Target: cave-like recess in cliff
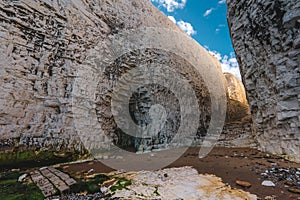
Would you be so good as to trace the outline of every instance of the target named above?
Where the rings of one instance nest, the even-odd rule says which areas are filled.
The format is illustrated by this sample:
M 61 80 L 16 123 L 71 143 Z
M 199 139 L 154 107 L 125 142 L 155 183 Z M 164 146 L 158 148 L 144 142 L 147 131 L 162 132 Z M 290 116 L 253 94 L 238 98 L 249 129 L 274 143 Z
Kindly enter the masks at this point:
M 168 118 L 166 123 L 157 136 L 145 138 L 144 139 L 128 135 L 118 128 L 111 113 L 111 92 L 115 82 L 125 73 L 129 70 L 140 65 L 151 63 L 165 64 L 169 66 L 177 72 L 184 76 L 186 80 L 189 80 L 194 90 L 198 100 L 198 105 L 201 111 L 197 135 L 193 138 L 195 144 L 200 144 L 203 138 L 205 137 L 210 119 L 210 96 L 207 88 L 203 80 L 189 63 L 184 59 L 172 53 L 156 49 L 143 49 L 133 51 L 123 55 L 110 65 L 106 69 L 104 74 L 106 78 L 99 83 L 96 96 L 96 108 L 98 120 L 106 135 L 113 139 L 115 144 L 123 148 L 135 151 L 138 150 L 146 150 L 166 148 L 176 133 L 180 125 L 180 106 L 178 100 L 172 91 L 163 86 L 155 84 L 141 86 L 132 96 L 129 104 L 131 117 L 137 125 L 144 126 L 150 123 L 149 112 L 151 105 L 156 104 L 160 104 L 166 109 Z

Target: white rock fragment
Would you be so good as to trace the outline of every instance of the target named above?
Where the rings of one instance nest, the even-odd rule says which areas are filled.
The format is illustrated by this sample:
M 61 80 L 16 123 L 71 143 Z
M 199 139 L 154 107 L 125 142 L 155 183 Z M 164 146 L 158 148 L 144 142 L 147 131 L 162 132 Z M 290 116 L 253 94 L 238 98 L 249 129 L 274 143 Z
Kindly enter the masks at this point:
M 101 187 L 100 190 L 102 193 L 106 193 L 108 190 L 108 188 L 104 186 L 105 187 Z
M 23 182 L 27 176 L 27 174 L 25 174 L 21 175 L 18 179 L 18 182 Z
M 94 172 L 94 169 L 90 169 L 87 173 L 89 174 L 90 173 Z
M 263 187 L 264 186 L 271 187 L 275 187 L 275 184 L 271 181 L 266 180 L 262 182 Z

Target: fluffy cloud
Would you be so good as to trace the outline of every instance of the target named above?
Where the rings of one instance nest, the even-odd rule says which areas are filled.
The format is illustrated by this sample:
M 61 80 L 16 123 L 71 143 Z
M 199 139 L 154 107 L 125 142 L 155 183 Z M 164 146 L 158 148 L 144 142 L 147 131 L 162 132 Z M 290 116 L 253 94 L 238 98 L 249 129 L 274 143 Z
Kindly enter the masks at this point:
M 213 10 L 213 8 L 209 8 L 211 9 L 206 10 L 204 14 L 202 15 L 205 17 L 211 14 Z
M 180 28 L 186 33 L 189 35 L 193 35 L 197 33 L 196 32 L 191 24 L 187 22 L 182 21 L 184 20 L 176 21 L 176 19 L 172 16 L 168 16 L 168 18 L 172 21 Z
M 228 72 L 232 74 L 238 78 L 240 81 L 241 79 L 241 77 L 239 68 L 237 60 L 235 57 L 234 53 L 232 51 L 229 56 L 227 55 L 222 56 L 219 52 L 215 51 L 210 51 L 209 49 L 209 53 L 210 53 L 220 61 L 222 67 L 222 71 L 224 72 Z
M 225 4 L 226 2 L 226 0 L 219 0 L 218 4 Z
M 185 4 L 186 4 L 187 0 L 152 0 L 150 1 L 158 3 L 161 6 L 167 9 L 168 12 L 172 12 L 176 9 L 180 8 L 180 9 L 184 8 Z
M 197 33 L 196 32 L 191 24 L 187 22 L 185 22 L 181 20 L 177 22 L 178 27 L 179 27 L 185 32 L 189 35 L 193 35 Z

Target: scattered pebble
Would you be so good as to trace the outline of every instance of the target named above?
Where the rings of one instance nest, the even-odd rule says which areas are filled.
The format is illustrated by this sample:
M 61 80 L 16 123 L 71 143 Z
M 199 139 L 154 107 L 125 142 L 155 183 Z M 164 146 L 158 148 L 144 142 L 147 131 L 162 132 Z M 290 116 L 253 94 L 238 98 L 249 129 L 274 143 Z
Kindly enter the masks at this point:
M 275 163 L 271 163 L 272 166 L 277 166 L 279 164 Z
M 86 200 L 99 199 L 103 199 L 104 196 L 103 193 L 99 192 L 98 193 L 92 194 L 86 194 L 88 195 L 80 194 L 74 194 L 64 195 L 60 197 L 59 196 L 51 197 L 50 197 L 44 200 L 58 200 L 56 199 L 63 200 Z M 104 198 L 107 199 L 109 198 Z
M 100 190 L 102 193 L 106 193 L 108 190 L 108 188 L 104 186 L 105 187 L 101 187 Z
M 251 187 L 251 183 L 245 181 L 241 181 L 237 180 L 236 183 L 237 185 L 248 188 L 249 187 Z
M 18 179 L 18 182 L 23 182 L 27 176 L 27 174 L 25 174 L 21 175 Z
M 284 184 L 290 186 L 294 186 L 296 184 L 293 182 L 287 181 L 286 180 Z
M 293 193 L 300 194 L 300 188 L 288 188 L 288 191 Z
M 264 186 L 271 187 L 275 187 L 275 184 L 271 181 L 266 180 L 262 182 L 263 187 Z
M 90 169 L 87 173 L 89 174 L 90 173 L 94 172 L 94 169 Z
M 267 196 L 263 199 L 268 200 L 277 200 L 276 196 L 274 195 L 270 196 Z
M 276 184 L 279 182 L 284 181 L 285 185 L 291 185 L 293 182 L 293 186 L 294 185 L 300 186 L 300 174 L 299 168 L 295 168 L 291 167 L 285 168 L 277 166 L 273 167 L 272 167 L 266 170 L 262 173 L 261 174 L 261 178 L 264 180 L 270 180 L 274 182 Z

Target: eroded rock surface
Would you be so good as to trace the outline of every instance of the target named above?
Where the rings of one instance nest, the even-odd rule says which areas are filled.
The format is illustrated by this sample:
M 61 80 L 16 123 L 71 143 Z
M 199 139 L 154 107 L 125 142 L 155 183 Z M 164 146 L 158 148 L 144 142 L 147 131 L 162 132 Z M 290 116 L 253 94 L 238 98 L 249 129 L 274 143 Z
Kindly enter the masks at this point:
M 228 104 L 227 111 L 227 122 L 231 122 L 242 119 L 244 117 L 250 115 L 250 108 L 247 100 L 243 83 L 236 77 L 233 75 L 229 73 L 224 73 L 224 75 L 226 79 L 227 93 L 228 91 L 227 97 L 228 95 L 227 106 Z
M 123 177 L 131 181 L 131 184 L 120 190 L 116 191 L 113 197 L 119 197 L 122 199 L 185 199 L 201 199 L 205 200 L 214 199 L 231 199 L 240 200 L 244 199 L 253 200 L 257 199 L 257 196 L 241 190 L 231 188 L 231 187 L 224 184 L 221 179 L 213 175 L 205 174 L 198 174 L 197 170 L 190 167 L 183 167 L 181 168 L 170 168 L 157 171 L 150 171 L 130 172 L 118 175 L 119 177 Z M 110 193 L 110 190 L 106 191 Z
M 235 0 L 228 0 L 228 20 L 231 32 L 231 36 L 241 71 L 252 113 L 255 127 L 256 137 L 261 149 L 269 152 L 286 155 L 290 158 L 299 161 L 300 144 L 299 140 L 300 136 L 300 108 L 299 103 L 300 95 L 300 36 L 299 32 L 300 20 L 300 2 L 279 0 L 273 1 Z
M 222 134 L 218 142 L 218 146 L 233 147 L 256 147 L 255 134 L 253 130 L 253 125 L 251 117 L 250 108 L 246 97 L 244 85 L 238 78 L 233 75 L 229 73 L 224 73 L 226 81 L 227 91 L 227 112 L 226 123 L 223 129 Z
M 181 122 L 180 115 L 180 105 L 173 92 L 166 88 L 156 85 L 145 85 L 132 94 L 129 105 L 131 116 L 137 125 L 144 125 L 150 123 L 149 110 L 153 104 L 159 104 L 165 107 L 168 114 L 167 121 L 163 129 L 154 137 L 146 139 L 134 138 L 124 133 L 117 125 L 111 113 L 111 96 L 116 83 L 122 75 L 139 65 L 145 65 L 152 63 L 168 66 L 187 80 L 195 92 L 200 112 L 199 126 L 195 139 L 195 144 L 199 144 L 205 137 L 211 117 L 210 96 L 207 86 L 187 58 L 161 49 L 144 49 L 127 52 L 104 68 L 84 68 L 88 57 L 96 56 L 101 53 L 109 54 L 110 41 L 113 36 L 124 30 L 145 27 L 165 28 L 181 32 L 172 22 L 147 1 L 112 0 L 94 1 L 87 3 L 83 1 L 42 1 L 1 2 L 1 20 L 2 18 L 0 41 L 1 46 L 0 81 L 1 88 L 0 133 L 1 149 L 9 151 L 19 147 L 19 152 L 29 148 L 33 150 L 46 148 L 58 151 L 81 151 L 85 148 L 94 147 L 99 148 L 108 146 L 111 142 L 104 136 L 108 136 L 116 145 L 123 147 L 131 147 L 142 151 L 167 147 L 179 128 Z M 229 122 L 235 122 L 225 127 L 224 131 L 227 135 L 248 137 L 252 130 L 247 120 L 242 120 L 247 113 L 248 109 L 242 85 L 235 77 L 227 75 L 228 89 L 228 104 Z M 96 107 L 89 106 L 89 101 L 85 100 L 82 105 L 88 113 L 95 113 L 96 123 L 87 120 L 87 116 L 83 114 L 82 119 L 74 121 L 74 85 L 78 77 L 79 68 L 83 72 L 82 76 L 86 78 L 85 82 L 89 85 L 95 84 L 95 96 L 92 100 Z M 207 52 L 203 51 L 201 53 L 189 56 L 197 57 L 201 60 L 207 59 L 209 65 L 221 73 L 221 64 Z M 103 71 L 99 82 L 95 82 L 91 74 L 95 74 L 93 70 Z M 93 135 L 89 130 L 96 130 L 99 124 L 103 132 L 97 132 Z M 84 136 L 80 138 L 77 131 L 82 128 Z M 221 80 L 226 88 L 226 80 L 222 75 Z M 182 48 L 187 44 L 182 44 L 178 40 L 178 45 Z M 222 137 L 227 141 L 233 137 Z M 84 146 L 83 143 L 91 146 Z
M 236 77 L 232 74 L 227 72 L 225 73 L 224 73 L 226 80 L 228 91 L 229 99 L 230 99 L 241 102 L 242 103 L 246 105 L 248 105 L 248 101 L 247 100 L 244 86 L 242 82 Z

